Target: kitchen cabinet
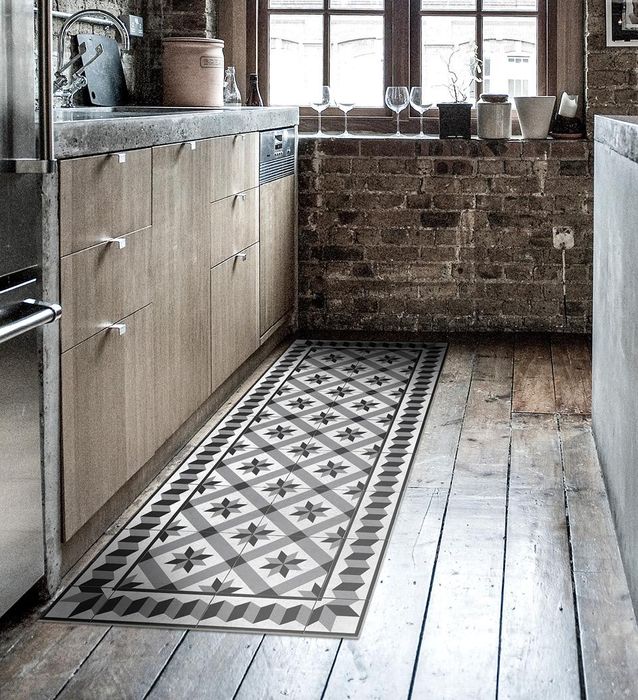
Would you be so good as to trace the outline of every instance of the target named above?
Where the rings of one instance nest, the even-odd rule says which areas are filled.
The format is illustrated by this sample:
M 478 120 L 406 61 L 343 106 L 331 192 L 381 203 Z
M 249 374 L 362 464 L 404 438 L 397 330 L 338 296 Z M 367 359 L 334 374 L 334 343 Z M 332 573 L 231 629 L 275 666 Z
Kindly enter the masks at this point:
M 295 304 L 296 284 L 296 232 L 297 224 L 296 177 L 292 175 L 261 185 L 260 190 L 260 329 L 262 337 L 279 321 L 293 310 Z
M 152 456 L 156 446 L 155 419 L 155 399 L 153 369 L 153 303 L 120 320 L 118 324 L 101 332 L 62 354 L 62 431 L 64 526 L 65 541 L 69 539 Z
M 211 176 L 208 180 L 210 187 L 210 203 L 259 186 L 259 137 L 257 133 L 246 133 L 207 140 L 209 159 L 209 171 Z
M 208 397 L 210 386 L 210 244 L 208 198 L 210 190 L 208 142 L 195 142 L 153 148 L 153 256 L 152 273 L 154 281 L 155 327 L 154 341 L 155 349 L 156 421 L 160 444 L 170 437 Z
M 66 255 L 151 225 L 151 149 L 130 151 L 60 161 L 60 246 L 62 255 Z
M 258 349 L 260 337 L 259 328 L 259 244 L 254 244 L 211 269 L 211 375 L 212 379 L 211 392 L 215 390 Z
M 98 332 L 106 326 L 148 304 L 152 300 L 151 285 L 151 256 L 152 228 L 147 228 L 116 239 L 63 257 L 61 261 L 61 299 L 65 311 L 61 319 L 61 337 L 62 351 L 69 349 Z
M 211 205 L 211 266 L 214 266 L 255 243 L 259 240 L 259 189 L 252 189 L 223 199 Z

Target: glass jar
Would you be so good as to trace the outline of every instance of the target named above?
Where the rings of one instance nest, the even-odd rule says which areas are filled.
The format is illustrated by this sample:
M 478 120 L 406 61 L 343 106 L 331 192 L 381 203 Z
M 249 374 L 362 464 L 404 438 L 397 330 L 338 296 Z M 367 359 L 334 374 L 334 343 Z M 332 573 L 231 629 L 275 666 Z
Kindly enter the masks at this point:
M 477 134 L 479 138 L 489 140 L 506 140 L 511 138 L 512 134 L 512 105 L 509 99 L 508 95 L 487 94 L 483 94 L 477 105 Z
M 224 104 L 228 106 L 241 106 L 241 96 L 236 79 L 236 70 L 234 66 L 230 66 L 226 68 L 224 86 Z

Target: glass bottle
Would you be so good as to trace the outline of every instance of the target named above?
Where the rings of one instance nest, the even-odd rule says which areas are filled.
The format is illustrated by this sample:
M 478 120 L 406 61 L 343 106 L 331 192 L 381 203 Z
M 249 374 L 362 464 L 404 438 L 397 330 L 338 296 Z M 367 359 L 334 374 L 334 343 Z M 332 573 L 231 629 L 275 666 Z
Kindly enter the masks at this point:
M 247 106 L 255 107 L 259 107 L 263 106 L 263 102 L 262 98 L 260 94 L 258 82 L 258 75 L 255 73 L 249 75 L 249 83 L 250 81 L 247 103 L 246 101 Z
M 236 79 L 236 70 L 234 66 L 230 66 L 226 68 L 223 94 L 224 104 L 228 106 L 241 106 L 241 96 Z

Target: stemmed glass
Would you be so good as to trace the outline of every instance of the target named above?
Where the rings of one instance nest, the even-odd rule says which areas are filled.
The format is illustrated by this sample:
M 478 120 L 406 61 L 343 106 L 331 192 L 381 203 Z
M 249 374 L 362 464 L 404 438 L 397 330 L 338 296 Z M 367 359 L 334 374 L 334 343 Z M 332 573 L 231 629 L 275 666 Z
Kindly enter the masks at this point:
M 419 113 L 420 119 L 420 136 L 424 136 L 423 114 L 431 105 L 431 103 L 427 101 L 422 87 L 412 87 L 410 93 L 410 103 L 414 110 Z
M 318 126 L 317 135 L 323 135 L 321 126 L 322 112 L 330 106 L 332 100 L 331 95 L 331 90 L 329 86 L 322 86 L 322 87 L 318 94 L 311 99 L 310 106 L 318 112 Z
M 354 109 L 355 103 L 351 101 L 339 100 L 337 102 L 337 106 L 344 114 L 344 130 L 342 135 L 346 136 L 350 135 L 348 128 L 348 112 Z
M 397 118 L 397 130 L 396 135 L 401 135 L 400 128 L 400 113 L 409 105 L 409 95 L 407 87 L 391 86 L 386 89 L 385 100 L 386 104 L 392 111 L 396 112 Z

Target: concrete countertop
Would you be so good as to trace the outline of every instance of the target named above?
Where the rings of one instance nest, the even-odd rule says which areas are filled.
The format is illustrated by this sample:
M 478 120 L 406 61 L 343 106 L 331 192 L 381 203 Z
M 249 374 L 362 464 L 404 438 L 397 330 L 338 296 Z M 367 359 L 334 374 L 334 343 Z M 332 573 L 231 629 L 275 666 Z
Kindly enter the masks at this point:
M 267 130 L 297 125 L 299 121 L 298 108 L 255 108 L 243 107 L 214 110 L 189 111 L 148 116 L 119 117 L 56 122 L 54 128 L 56 158 L 61 159 L 127 150 L 235 134 Z
M 594 137 L 595 141 L 604 145 L 619 154 L 637 163 L 638 163 L 638 116 L 595 116 L 595 133 Z

